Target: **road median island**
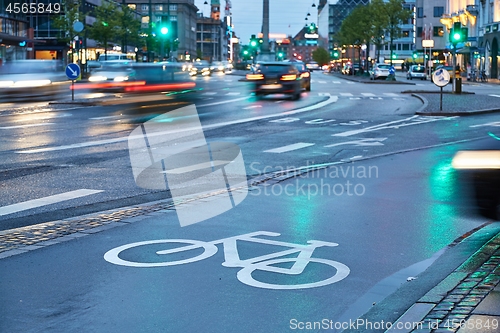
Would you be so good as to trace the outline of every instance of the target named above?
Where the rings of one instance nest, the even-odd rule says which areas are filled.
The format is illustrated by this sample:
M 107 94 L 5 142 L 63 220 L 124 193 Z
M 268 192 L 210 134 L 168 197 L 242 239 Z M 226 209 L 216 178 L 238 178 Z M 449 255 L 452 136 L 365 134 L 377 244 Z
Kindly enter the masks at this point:
M 460 94 L 446 93 L 443 94 L 442 110 L 440 110 L 440 94 L 432 92 L 415 92 L 405 91 L 404 93 L 408 93 L 419 99 L 424 103 L 423 107 L 416 111 L 416 115 L 431 116 L 467 116 L 488 113 L 500 112 L 500 108 L 498 102 L 498 97 L 483 95 L 479 98 L 473 93 Z

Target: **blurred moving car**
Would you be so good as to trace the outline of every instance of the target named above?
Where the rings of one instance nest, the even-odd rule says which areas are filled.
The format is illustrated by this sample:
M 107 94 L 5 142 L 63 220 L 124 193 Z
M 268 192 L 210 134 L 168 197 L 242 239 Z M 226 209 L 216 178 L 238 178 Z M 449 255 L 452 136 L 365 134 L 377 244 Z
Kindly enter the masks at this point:
M 378 63 L 380 64 L 375 64 L 370 72 L 370 80 L 374 80 L 382 78 L 386 78 L 390 75 L 389 71 L 391 66 L 390 64 Z
M 65 68 L 61 60 L 15 60 L 17 61 L 5 62 L 0 67 L 0 98 L 4 100 L 34 98 L 53 97 L 69 87 L 69 81 L 65 74 Z
M 133 62 L 129 61 L 115 60 L 113 61 L 104 61 L 100 68 L 94 69 L 88 79 L 89 82 L 94 83 L 100 83 L 94 87 L 99 90 L 106 90 L 123 91 L 128 84 L 124 84 L 124 82 L 131 82 L 136 80 L 136 72 L 132 66 Z
M 460 151 L 456 153 L 452 161 L 453 168 L 457 170 L 465 184 L 471 186 L 473 198 L 480 214 L 485 217 L 500 220 L 500 138 L 490 132 L 488 142 L 476 150 L 472 150 Z
M 302 90 L 300 73 L 293 64 L 284 62 L 263 62 L 258 64 L 255 73 L 247 74 L 246 76 L 247 80 L 253 83 L 253 91 L 257 97 L 270 94 L 288 94 L 295 100 L 300 99 Z
M 165 93 L 189 90 L 197 85 L 189 77 L 189 73 L 182 70 L 182 63 L 161 62 L 153 63 L 140 63 L 132 61 L 116 61 L 114 62 L 109 62 L 100 69 L 95 71 L 89 79 L 89 83 L 81 82 L 75 85 L 75 89 L 89 89 L 95 91 L 116 91 L 128 93 L 145 93 L 160 92 Z
M 131 60 L 127 58 L 127 54 L 117 53 L 107 53 L 105 54 L 100 54 L 98 60 L 99 61 L 107 61 L 126 60 Z
M 216 61 L 212 63 L 210 67 L 210 71 L 213 73 L 216 72 L 221 73 L 225 73 L 225 69 L 226 69 L 225 65 L 220 61 Z
M 309 62 L 305 64 L 306 68 L 312 71 L 316 70 L 320 70 L 321 69 L 318 64 L 317 62 Z
M 207 76 L 211 75 L 210 64 L 205 60 L 200 60 L 193 63 L 189 73 L 192 76 L 202 75 L 203 76 Z
M 291 61 L 284 61 L 290 63 L 296 67 L 300 74 L 301 78 L 301 87 L 307 91 L 311 91 L 311 75 L 310 70 L 305 66 L 308 66 L 304 63 L 299 61 L 289 60 Z
M 222 61 L 223 64 L 225 68 L 226 73 L 227 72 L 231 72 L 233 69 L 233 64 L 229 61 Z
M 426 80 L 427 78 L 425 67 L 420 65 L 412 65 L 408 71 L 407 74 L 407 79 L 411 80 L 414 78 L 418 78 L 422 80 Z

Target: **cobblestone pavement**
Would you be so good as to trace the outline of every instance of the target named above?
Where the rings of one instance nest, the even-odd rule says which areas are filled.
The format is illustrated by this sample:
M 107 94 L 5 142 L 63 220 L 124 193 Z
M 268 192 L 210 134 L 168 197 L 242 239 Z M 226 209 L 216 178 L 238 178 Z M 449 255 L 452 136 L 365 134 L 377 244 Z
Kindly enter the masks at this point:
M 486 110 L 500 110 L 500 98 L 498 97 L 483 95 L 479 96 L 475 94 L 463 94 L 459 95 L 453 94 L 443 94 L 443 112 L 476 112 Z M 417 93 L 417 95 L 427 99 L 428 104 L 424 112 L 434 112 L 438 113 L 440 110 L 440 94 L 436 93 Z

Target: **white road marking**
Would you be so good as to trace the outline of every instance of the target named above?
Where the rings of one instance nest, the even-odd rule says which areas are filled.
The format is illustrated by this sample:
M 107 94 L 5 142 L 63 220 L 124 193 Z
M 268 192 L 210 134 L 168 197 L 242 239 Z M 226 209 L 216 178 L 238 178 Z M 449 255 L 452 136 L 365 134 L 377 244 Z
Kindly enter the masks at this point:
M 320 81 L 316 81 L 321 84 L 326 84 L 327 82 L 322 80 L 318 80 Z
M 313 105 L 289 111 L 281 112 L 277 114 L 266 115 L 247 118 L 203 126 L 204 130 L 222 127 L 232 125 L 250 122 L 260 120 L 280 117 L 302 113 L 318 109 L 338 101 L 338 96 L 330 96 L 327 100 Z M 59 146 L 27 150 L 19 151 L 15 153 L 24 154 L 39 153 L 43 152 L 56 151 L 102 145 L 114 143 L 125 142 L 129 140 L 129 136 L 111 139 L 91 141 L 81 143 Z M 153 136 L 177 133 L 189 131 L 193 131 L 193 128 L 186 128 L 175 131 L 170 130 L 162 132 L 156 132 Z M 244 97 L 242 98 L 202 105 L 196 105 L 199 107 L 222 104 L 246 99 L 249 97 Z M 142 136 L 137 136 L 137 138 L 142 138 Z
M 369 97 L 375 97 L 376 95 L 372 93 L 361 93 L 362 96 Z
M 298 143 L 297 143 L 281 147 L 268 150 L 263 151 L 265 152 L 270 153 L 281 153 L 295 150 L 300 149 L 314 145 L 314 143 L 304 143 L 300 142 Z
M 95 120 L 101 120 L 108 119 L 119 118 L 123 116 L 121 115 L 114 115 L 116 116 L 111 116 L 95 117 L 90 118 L 88 119 Z
M 227 96 L 236 96 L 242 94 L 239 92 L 230 92 L 225 94 Z
M 374 100 L 383 100 L 383 98 L 381 97 L 369 97 L 369 99 Z
M 381 142 L 386 140 L 388 138 L 368 138 L 364 139 L 337 143 L 324 146 L 326 148 L 344 145 L 365 146 L 380 146 L 385 145 Z
M 357 130 L 353 130 L 335 134 L 331 136 L 339 136 L 344 137 L 358 134 L 363 133 L 384 129 L 388 129 L 392 128 L 396 129 L 402 127 L 410 126 L 420 124 L 432 122 L 440 120 L 446 120 L 453 119 L 448 117 L 446 118 L 441 118 L 437 117 L 432 119 L 425 118 L 425 120 L 418 116 L 413 116 L 408 118 L 400 120 L 393 121 L 372 126 Z M 417 118 L 422 120 L 410 122 Z M 406 121 L 411 121 L 408 123 L 403 123 Z
M 48 125 L 52 125 L 54 123 L 41 123 L 37 124 L 28 124 L 22 125 L 8 126 L 0 127 L 0 129 L 15 129 L 24 128 L 35 127 Z
M 486 126 L 500 127 L 500 122 L 491 122 L 482 124 L 474 125 L 468 126 L 472 128 L 481 127 L 488 127 Z
M 350 100 L 359 100 L 362 98 L 358 97 L 350 97 Z
M 488 96 L 496 97 L 500 97 L 500 95 L 491 94 Z
M 202 95 L 215 95 L 218 93 L 216 92 L 206 92 L 202 93 Z
M 353 96 L 353 94 L 351 93 L 340 93 L 340 96 Z
M 305 124 L 322 124 L 336 121 L 334 119 L 324 120 L 326 119 L 318 118 L 320 119 L 308 120 L 310 121 L 305 121 Z
M 368 121 L 362 120 L 350 120 L 352 121 L 342 123 L 339 125 L 348 126 L 352 126 L 359 125 L 365 123 L 369 122 Z
M 394 93 L 383 93 L 384 95 L 392 97 L 398 97 L 401 95 Z
M 262 108 L 262 105 L 253 105 L 249 106 L 242 109 L 249 109 L 258 108 Z
M 355 82 L 347 82 L 347 84 L 355 84 Z
M 0 207 L 0 216 L 8 215 L 30 209 L 41 207 L 47 205 L 69 200 L 78 198 L 102 192 L 104 191 L 100 190 L 79 189 L 79 190 L 72 191 L 37 199 L 27 201 L 19 203 L 6 206 Z
M 196 107 L 204 107 L 217 105 L 230 103 L 232 102 L 244 100 L 248 99 L 250 97 L 243 97 L 241 98 L 234 99 L 223 101 L 217 102 L 205 104 L 200 105 L 196 105 Z
M 340 84 L 342 82 L 338 81 L 332 81 L 332 83 L 336 84 Z
M 269 121 L 269 122 L 278 123 L 289 123 L 297 121 L 300 121 L 300 118 L 295 118 L 290 117 L 286 118 L 283 118 Z

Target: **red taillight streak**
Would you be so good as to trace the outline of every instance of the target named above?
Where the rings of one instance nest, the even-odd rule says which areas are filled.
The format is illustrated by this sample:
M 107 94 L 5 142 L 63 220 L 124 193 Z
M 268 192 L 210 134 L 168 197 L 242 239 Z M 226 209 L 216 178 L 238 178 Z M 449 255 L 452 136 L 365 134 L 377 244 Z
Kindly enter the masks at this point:
M 193 88 L 197 85 L 193 82 L 186 82 L 184 83 L 160 84 L 149 85 L 141 86 L 136 86 L 126 87 L 125 90 L 127 92 L 133 92 L 138 91 L 136 92 L 155 91 L 171 90 L 186 89 Z

